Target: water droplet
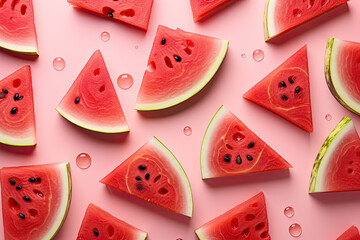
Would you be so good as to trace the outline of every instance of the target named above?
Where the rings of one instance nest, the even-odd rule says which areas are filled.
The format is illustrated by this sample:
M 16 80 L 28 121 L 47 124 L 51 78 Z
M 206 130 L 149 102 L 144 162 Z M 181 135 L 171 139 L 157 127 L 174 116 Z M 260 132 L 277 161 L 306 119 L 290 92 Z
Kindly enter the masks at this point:
M 254 51 L 253 54 L 253 59 L 257 62 L 259 62 L 263 60 L 264 58 L 264 52 L 262 50 L 258 49 Z
M 291 207 L 289 206 L 285 208 L 284 211 L 284 215 L 289 218 L 293 217 L 295 212 L 293 211 L 295 210 Z
M 295 237 L 299 237 L 302 233 L 302 229 L 300 225 L 296 223 L 292 224 L 289 228 L 289 232 L 291 236 Z
M 137 49 L 140 47 L 137 45 L 136 44 L 134 48 Z
M 244 53 L 242 53 L 241 56 L 242 58 L 246 58 L 246 54 Z
M 60 57 L 56 57 L 53 61 L 53 65 L 54 69 L 58 71 L 62 71 L 65 67 L 65 63 L 64 59 Z
M 332 117 L 331 114 L 326 114 L 325 117 L 326 120 L 329 121 L 333 118 Z
M 90 155 L 89 155 L 86 153 L 81 153 L 77 156 L 76 161 L 76 163 L 78 167 L 82 169 L 86 169 L 89 168 L 92 162 Z
M 186 126 L 183 130 L 183 131 L 186 136 L 190 136 L 192 134 L 192 130 L 190 126 Z
M 106 42 L 110 40 L 110 34 L 107 32 L 105 31 L 101 33 L 101 40 L 105 42 Z
M 133 84 L 133 77 L 129 74 L 121 74 L 117 79 L 117 83 L 120 88 L 125 90 L 131 88 L 131 87 Z

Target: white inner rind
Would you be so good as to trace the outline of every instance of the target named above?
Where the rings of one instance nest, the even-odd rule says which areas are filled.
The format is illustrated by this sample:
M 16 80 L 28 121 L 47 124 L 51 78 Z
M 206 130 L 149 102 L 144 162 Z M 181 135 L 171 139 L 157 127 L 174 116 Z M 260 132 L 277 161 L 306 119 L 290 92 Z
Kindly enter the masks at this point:
M 279 34 L 277 33 L 275 23 L 276 25 L 275 18 L 276 0 L 268 0 L 266 6 L 265 5 L 264 23 L 265 41 L 266 41 L 272 38 L 276 35 Z
M 171 165 L 175 172 L 177 172 L 182 184 L 182 190 L 185 191 L 179 194 L 184 194 L 186 200 L 186 204 L 184 205 L 188 208 L 186 208 L 184 213 L 185 215 L 190 217 L 192 216 L 193 208 L 193 203 L 191 187 L 189 181 L 185 172 L 179 162 L 169 149 L 164 146 L 156 137 L 153 137 L 149 142 L 149 144 L 154 146 L 154 148 L 159 150 L 161 152 Z
M 140 230 L 138 238 L 138 240 L 145 240 L 147 237 L 147 233 Z
M 35 134 L 30 136 L 28 133 L 26 137 L 22 136 L 14 137 L 1 132 L 0 130 L 0 143 L 3 143 L 8 145 L 17 146 L 32 146 L 36 145 L 36 138 Z
M 173 106 L 182 102 L 188 99 L 197 93 L 210 81 L 217 71 L 225 57 L 228 47 L 229 41 L 227 40 L 222 40 L 222 44 L 221 49 L 213 65 L 209 68 L 208 72 L 204 75 L 203 79 L 200 80 L 197 85 L 194 86 L 189 90 L 181 95 L 178 96 L 174 98 L 172 98 L 162 102 L 147 104 L 137 103 L 135 107 L 135 110 L 147 111 L 151 110 L 155 110 L 167 108 Z
M 205 179 L 213 177 L 213 174 L 210 169 L 209 164 L 210 161 L 209 156 L 209 151 L 211 151 L 212 144 L 211 144 L 214 133 L 217 133 L 218 125 L 222 122 L 223 118 L 228 112 L 228 110 L 223 106 L 222 105 L 212 119 L 208 126 L 206 131 L 202 142 L 200 158 L 202 179 Z
M 39 55 L 37 47 L 33 46 L 26 46 L 14 44 L 9 43 L 1 41 L 0 42 L 0 47 L 10 50 L 14 52 L 17 52 L 30 55 Z

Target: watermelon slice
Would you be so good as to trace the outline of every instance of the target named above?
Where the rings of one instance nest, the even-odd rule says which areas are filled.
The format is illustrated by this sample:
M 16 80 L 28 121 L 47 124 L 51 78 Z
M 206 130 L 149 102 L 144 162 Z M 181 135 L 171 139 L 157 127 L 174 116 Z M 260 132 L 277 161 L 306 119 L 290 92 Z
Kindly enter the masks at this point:
M 114 170 L 99 182 L 106 184 L 111 187 L 129 194 L 167 209 L 190 217 L 192 216 L 193 204 L 191 188 L 187 177 L 182 167 L 175 157 L 157 138 L 153 138 L 122 163 Z
M 297 27 L 302 24 L 311 20 L 342 5 L 347 3 L 348 0 L 301 0 L 303 1 L 295 0 L 267 0 L 265 9 L 264 20 L 264 28 L 265 42 L 288 31 Z
M 355 226 L 351 226 L 348 230 L 344 232 L 341 236 L 336 239 L 337 240 L 360 240 L 359 230 Z
M 264 194 L 261 191 L 260 193 L 233 208 L 225 213 L 206 223 L 198 229 L 195 232 L 200 240 L 238 240 L 242 239 L 255 240 L 271 240 L 269 233 L 269 228 Z
M 351 118 L 344 117 L 327 138 L 323 144 L 316 158 L 312 171 L 309 189 L 309 193 L 320 192 L 354 191 L 360 190 L 360 139 Z
M 261 81 L 243 95 L 244 98 L 253 102 L 275 113 L 296 125 L 309 133 L 313 132 L 312 113 L 311 108 L 309 78 L 308 70 L 307 47 L 305 45 Z
M 137 100 L 135 109 L 144 111 L 151 110 L 155 110 L 167 108 L 180 103 L 186 100 L 201 90 L 211 79 L 216 72 L 223 60 L 227 51 L 228 45 L 228 41 L 183 31 L 179 29 L 173 30 L 160 25 L 158 28 L 150 55 L 148 64 L 151 68 L 145 72 Z
M 227 176 L 238 175 L 260 172 L 285 169 L 293 167 L 287 162 L 277 153 L 249 129 L 233 114 L 222 105 L 211 121 L 204 136 L 201 149 L 201 170 L 203 179 Z
M 116 133 L 129 131 L 127 123 L 119 101 L 116 94 L 113 84 L 111 80 L 103 58 L 101 53 L 98 49 L 91 57 L 56 109 L 62 116 L 71 122 L 81 127 L 94 131 L 106 133 Z
M 225 4 L 231 1 L 232 0 L 190 0 L 191 8 L 192 8 L 193 18 L 194 22 L 200 21 L 199 20 Z
M 0 0 L 0 47 L 8 50 L 24 54 L 31 55 L 38 55 L 38 48 L 36 31 L 34 21 L 34 17 L 33 4 L 31 0 L 14 1 Z
M 153 2 L 153 0 L 140 0 L 142 1 L 134 0 L 120 0 L 122 1 L 114 0 L 110 1 L 102 0 L 66 0 L 71 4 L 77 7 L 99 14 L 103 15 L 109 18 L 124 22 L 142 29 L 146 31 L 147 30 Z
M 19 146 L 31 146 L 36 145 L 36 133 L 35 120 L 33 96 L 31 72 L 30 66 L 27 65 L 18 70 L 7 77 L 0 81 L 0 135 L 0 142 L 5 144 Z
M 97 239 L 108 240 L 112 239 L 119 240 L 145 240 L 147 236 L 147 233 L 138 229 L 127 223 L 116 218 L 110 214 L 94 204 L 90 204 L 87 209 L 78 234 L 77 240 L 99 240 Z
M 360 68 L 359 64 L 360 56 L 360 43 L 345 41 L 333 38 L 328 39 L 325 57 L 325 74 L 328 86 L 332 94 L 338 101 L 341 104 L 346 108 L 355 113 L 360 115 Z
M 37 240 L 52 239 L 58 231 L 63 223 L 66 217 L 70 203 L 71 193 L 71 184 L 70 167 L 69 163 L 61 163 L 57 164 L 52 164 L 32 166 L 12 167 L 3 167 L 0 172 L 2 207 L 4 230 L 5 240 L 26 239 Z

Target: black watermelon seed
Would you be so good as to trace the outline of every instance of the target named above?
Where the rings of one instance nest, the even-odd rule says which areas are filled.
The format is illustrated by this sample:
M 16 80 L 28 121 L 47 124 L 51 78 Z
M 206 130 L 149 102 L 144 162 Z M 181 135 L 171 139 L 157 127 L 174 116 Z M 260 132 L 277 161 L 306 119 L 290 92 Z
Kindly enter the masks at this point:
M 250 142 L 248 145 L 249 148 L 253 148 L 255 144 L 254 142 Z
M 136 179 L 137 181 L 141 181 L 142 180 L 141 177 L 137 176 Z
M 36 182 L 39 183 L 41 183 L 41 178 L 36 178 Z
M 2 91 L 4 94 L 8 94 L 8 90 L 4 88 L 3 87 Z
M 150 174 L 148 173 L 146 173 L 145 178 L 147 180 L 151 179 L 150 178 Z
M 294 83 L 294 79 L 290 77 L 289 76 L 288 80 L 290 84 L 293 84 Z
M 137 184 L 136 186 L 139 191 L 143 190 L 143 185 L 141 184 Z
M 243 163 L 242 162 L 240 155 L 238 155 L 236 159 L 236 163 L 239 164 Z
M 231 160 L 229 156 L 225 156 L 224 159 L 225 162 L 229 163 Z
M 17 99 L 20 100 L 24 99 L 23 98 L 23 96 L 21 96 Z
M 98 230 L 94 229 L 93 232 L 96 237 L 100 235 L 99 234 Z
M 30 200 L 30 198 L 26 196 L 24 196 L 23 199 L 24 201 L 29 202 Z
M 146 168 L 146 166 L 144 165 L 140 165 L 139 168 L 141 170 L 145 170 Z
M 22 219 L 25 219 L 25 215 L 21 213 L 19 213 L 19 217 Z
M 250 161 L 254 160 L 252 159 L 254 158 L 249 155 L 247 155 L 247 159 Z
M 35 182 L 37 180 L 33 177 L 31 177 L 31 179 L 30 177 L 28 181 L 31 182 Z
M 296 88 L 295 91 L 296 94 L 300 93 L 300 88 Z
M 289 99 L 288 98 L 286 95 L 282 95 L 281 98 L 281 99 L 285 101 Z
M 113 18 L 113 13 L 108 13 L 107 15 L 111 18 Z
M 22 188 L 21 184 L 20 186 L 19 184 L 16 188 L 16 190 L 21 190 Z
M 161 45 L 165 45 L 166 41 L 166 39 L 164 37 L 161 41 Z
M 75 100 L 75 104 L 78 104 L 80 102 L 80 98 L 78 96 Z
M 280 82 L 281 87 L 286 87 L 286 83 L 283 81 Z
M 182 59 L 178 56 L 176 54 L 174 57 L 177 62 L 181 62 Z
M 15 180 L 11 179 L 9 179 L 9 181 L 11 185 L 15 185 L 16 184 Z
M 17 92 L 14 96 L 14 100 L 16 101 L 19 100 L 19 94 Z
M 15 107 L 13 108 L 12 108 L 10 113 L 13 115 L 17 112 L 17 108 Z

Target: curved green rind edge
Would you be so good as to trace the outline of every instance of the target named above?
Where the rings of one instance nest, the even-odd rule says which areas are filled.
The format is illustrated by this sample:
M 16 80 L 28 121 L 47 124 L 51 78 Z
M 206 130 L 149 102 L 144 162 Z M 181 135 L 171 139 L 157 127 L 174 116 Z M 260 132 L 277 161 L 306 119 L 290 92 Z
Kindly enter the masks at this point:
M 341 97 L 337 91 L 333 83 L 333 81 L 340 81 L 340 79 L 335 79 L 332 77 L 331 70 L 332 53 L 334 48 L 334 44 L 335 38 L 329 38 L 327 42 L 325 55 L 324 66 L 324 70 L 327 84 L 330 91 L 337 101 L 344 107 L 354 113 L 360 115 L 360 112 L 357 111 L 348 105 Z
M 34 139 L 36 140 L 30 143 L 26 143 L 10 142 L 0 141 L 1 144 L 10 145 L 8 146 L 23 147 L 31 147 L 36 145 L 37 143 L 36 138 Z
M 24 46 L 16 45 L 3 42 L 0 41 L 0 48 L 2 48 L 10 51 L 15 53 L 27 55 L 32 56 L 39 56 L 39 55 L 38 51 L 36 47 L 29 47 L 25 48 Z
M 66 168 L 67 174 L 66 172 L 67 178 L 69 192 L 68 190 L 68 199 L 66 208 L 63 215 L 62 215 L 63 217 L 56 230 L 53 235 L 52 235 L 50 239 L 53 239 L 58 232 L 61 228 L 66 219 L 67 215 L 68 215 L 68 211 L 70 206 L 72 193 L 72 182 L 71 175 L 70 164 L 68 161 L 66 164 Z
M 99 128 L 99 129 L 92 128 L 87 126 L 87 125 L 78 122 L 69 115 L 63 111 L 61 110 L 58 107 L 54 109 L 63 117 L 72 123 L 76 125 L 85 129 L 97 132 L 104 133 L 117 133 L 128 132 L 131 130 L 128 127 L 123 129 L 124 130 L 110 131 L 106 131 Z
M 320 166 L 329 147 L 333 141 L 337 136 L 344 128 L 348 123 L 352 121 L 352 119 L 348 117 L 344 117 L 337 125 L 329 135 L 324 142 L 318 153 L 313 166 L 310 179 L 309 191 L 307 192 L 312 193 L 316 192 L 315 191 L 317 178 L 318 176 L 318 171 Z
M 208 126 L 207 127 L 206 131 L 203 138 L 200 153 L 200 161 L 201 175 L 202 179 L 205 179 L 209 177 L 204 177 L 205 170 L 206 171 L 208 171 L 208 169 L 205 169 L 203 164 L 206 160 L 204 157 L 205 154 L 204 151 L 205 142 L 208 137 L 209 134 L 210 136 L 210 127 L 214 124 L 214 120 L 219 117 L 219 114 L 222 109 L 225 108 L 222 104 L 221 107 L 220 107 L 212 118 Z
M 265 41 L 271 40 L 270 39 L 268 28 L 268 12 L 269 4 L 270 0 L 267 0 L 266 2 L 264 16 L 263 22 L 264 32 L 264 37 Z
M 173 153 L 157 138 L 154 135 L 153 138 L 154 139 L 164 148 L 165 152 L 166 151 L 172 155 L 174 160 L 176 160 L 177 165 L 178 164 L 182 171 L 184 176 L 185 176 L 186 182 L 188 185 L 190 195 L 189 198 L 191 201 L 189 208 L 189 213 L 185 216 L 192 217 L 193 211 L 193 198 L 191 186 L 189 180 L 185 171 L 180 163 Z M 183 178 L 182 176 L 181 178 Z M 184 187 L 186 187 L 185 185 Z
M 172 102 L 170 104 L 166 102 L 161 104 L 137 104 L 134 109 L 140 111 L 148 111 L 159 110 L 171 107 L 181 103 L 187 100 L 202 90 L 210 81 L 216 73 L 224 60 L 228 49 L 229 41 L 227 40 L 222 40 L 223 42 L 223 46 L 221 51 L 220 52 L 214 65 L 205 76 L 204 79 L 200 85 L 198 89 L 194 89 L 194 92 L 189 93 L 191 94 L 186 94 L 185 97 L 179 99 L 178 101 Z

